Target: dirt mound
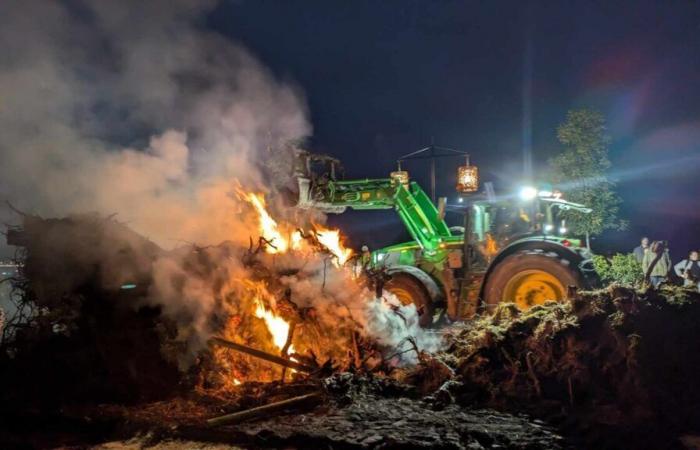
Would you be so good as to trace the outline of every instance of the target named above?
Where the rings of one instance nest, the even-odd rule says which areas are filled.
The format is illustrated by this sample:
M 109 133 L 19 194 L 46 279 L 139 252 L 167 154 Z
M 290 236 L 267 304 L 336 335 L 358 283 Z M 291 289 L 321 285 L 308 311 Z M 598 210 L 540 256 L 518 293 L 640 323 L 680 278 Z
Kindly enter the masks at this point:
M 451 390 L 461 404 L 480 404 L 507 410 L 525 411 L 559 422 L 573 422 L 580 426 L 596 427 L 600 430 L 610 427 L 637 429 L 650 426 L 682 430 L 698 426 L 700 416 L 696 406 L 700 401 L 700 384 L 697 379 L 700 368 L 700 294 L 683 289 L 670 287 L 643 292 L 621 287 L 612 287 L 606 290 L 579 294 L 569 302 L 545 304 L 521 313 L 512 305 L 501 305 L 493 316 L 482 318 L 457 329 L 448 336 L 450 347 L 440 357 L 456 370 L 460 382 Z

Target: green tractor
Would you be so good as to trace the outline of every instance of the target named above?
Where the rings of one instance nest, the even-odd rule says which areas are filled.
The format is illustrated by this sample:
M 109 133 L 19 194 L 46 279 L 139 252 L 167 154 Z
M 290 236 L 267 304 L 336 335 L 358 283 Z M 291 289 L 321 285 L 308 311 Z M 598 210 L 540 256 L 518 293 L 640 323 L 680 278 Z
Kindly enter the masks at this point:
M 478 194 L 461 197 L 457 211 L 462 213 L 464 223 L 451 227 L 444 220 L 446 203 L 443 198 L 435 205 L 417 183 L 409 180 L 406 172 L 393 172 L 390 178 L 345 180 L 338 179 L 339 161 L 333 158 L 299 151 L 296 159 L 295 174 L 298 184 L 298 208 L 317 208 L 327 213 L 343 213 L 348 208 L 360 210 L 395 209 L 414 240 L 374 250 L 367 264 L 372 269 L 384 269 L 390 276 L 384 287 L 405 304 L 415 303 L 419 313 L 421 326 L 432 325 L 437 311 L 444 311 L 450 320 L 467 319 L 480 312 L 491 312 L 499 303 L 510 302 L 523 310 L 548 301 L 561 301 L 566 298 L 569 287 L 591 288 L 599 283 L 592 263 L 590 250 L 582 247 L 580 240 L 568 237 L 565 222 L 559 218 L 561 211 L 574 210 L 586 213 L 592 211 L 582 205 L 565 201 L 559 194 L 525 188 L 516 197 L 499 199 Z

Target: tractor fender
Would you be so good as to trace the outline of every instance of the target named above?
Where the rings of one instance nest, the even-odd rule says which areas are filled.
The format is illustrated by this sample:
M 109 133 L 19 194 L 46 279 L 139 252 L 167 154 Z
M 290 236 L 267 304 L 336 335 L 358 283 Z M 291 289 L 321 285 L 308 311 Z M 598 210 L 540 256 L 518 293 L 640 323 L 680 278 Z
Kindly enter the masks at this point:
M 498 253 L 490 264 L 482 280 L 479 295 L 480 300 L 484 298 L 484 289 L 487 281 L 494 269 L 502 260 L 511 255 L 525 250 L 538 251 L 546 253 L 552 252 L 576 265 L 583 276 L 584 281 L 588 288 L 595 288 L 599 283 L 599 279 L 593 267 L 589 254 L 587 255 L 588 250 L 582 251 L 577 251 L 569 247 L 567 247 L 555 241 L 545 240 L 541 237 L 531 237 L 518 240 L 505 247 Z
M 431 299 L 434 301 L 444 298 L 444 295 L 441 289 L 433 278 L 429 274 L 417 267 L 405 265 L 396 265 L 388 268 L 386 272 L 390 275 L 397 273 L 405 273 L 410 275 L 417 279 L 426 289 Z

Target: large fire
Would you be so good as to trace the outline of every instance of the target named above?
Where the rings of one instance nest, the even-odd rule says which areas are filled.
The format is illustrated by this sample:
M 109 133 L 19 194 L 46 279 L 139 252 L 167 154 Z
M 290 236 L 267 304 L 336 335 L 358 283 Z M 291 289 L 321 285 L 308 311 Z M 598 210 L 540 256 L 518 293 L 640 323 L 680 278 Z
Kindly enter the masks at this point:
M 316 224 L 309 224 L 309 229 L 284 221 L 276 220 L 269 211 L 263 194 L 245 191 L 237 189 L 239 198 L 250 204 L 258 225 L 257 234 L 267 241 L 263 246 L 265 252 L 280 257 L 289 254 L 295 257 L 309 258 L 314 252 L 327 255 L 335 267 L 342 270 L 353 254 L 352 250 L 344 246 L 342 236 L 339 230 L 325 228 Z M 253 306 L 253 316 L 263 320 L 269 333 L 264 339 L 270 339 L 275 348 L 286 357 L 298 352 L 289 340 L 295 334 L 289 321 L 282 317 L 278 309 L 280 305 L 272 299 L 266 289 L 266 284 L 251 280 L 244 280 Z M 240 378 L 233 380 L 234 385 L 240 383 Z M 266 302 L 262 299 L 269 299 L 273 301 Z M 289 372 L 296 373 L 295 369 Z M 292 356 L 291 361 L 296 361 Z
M 292 250 L 302 250 L 304 241 L 304 233 L 297 227 L 286 225 L 280 226 L 267 210 L 264 195 L 251 192 L 239 191 L 239 195 L 253 206 L 258 216 L 259 230 L 260 235 L 271 244 L 265 247 L 265 251 L 272 254 L 280 254 Z M 353 253 L 352 249 L 347 248 L 343 245 L 340 230 L 324 228 L 316 224 L 311 233 L 322 246 L 333 255 L 333 262 L 336 267 L 342 267 L 349 259 Z M 290 234 L 280 230 L 293 230 Z M 286 239 L 283 234 L 288 235 Z

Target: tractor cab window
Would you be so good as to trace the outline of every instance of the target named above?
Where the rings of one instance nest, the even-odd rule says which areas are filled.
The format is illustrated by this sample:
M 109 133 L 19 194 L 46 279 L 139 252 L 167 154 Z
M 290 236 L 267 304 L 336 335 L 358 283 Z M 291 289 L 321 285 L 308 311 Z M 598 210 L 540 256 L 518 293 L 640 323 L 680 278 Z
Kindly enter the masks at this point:
M 491 222 L 489 229 L 497 241 L 507 240 L 508 238 L 530 232 L 533 226 L 533 222 L 532 213 L 525 208 L 517 205 L 495 205 L 491 207 Z
M 527 204 L 511 203 L 493 203 L 479 202 L 474 204 L 472 217 L 473 223 L 473 228 L 472 240 L 475 244 L 479 254 L 485 261 L 489 261 L 506 243 L 523 235 L 528 234 L 538 229 L 540 221 L 540 214 Z

